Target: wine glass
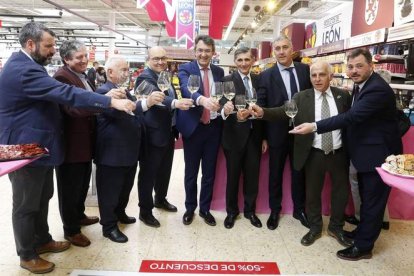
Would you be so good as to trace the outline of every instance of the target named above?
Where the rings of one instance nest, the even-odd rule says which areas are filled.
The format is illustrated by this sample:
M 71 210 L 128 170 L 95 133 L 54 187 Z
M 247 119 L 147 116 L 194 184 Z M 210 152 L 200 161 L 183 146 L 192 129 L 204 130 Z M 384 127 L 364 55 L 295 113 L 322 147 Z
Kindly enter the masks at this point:
M 256 104 L 257 100 L 257 95 L 256 91 L 254 87 L 253 87 L 249 90 L 246 89 L 246 101 L 249 106 L 250 107 L 251 107 Z M 255 116 L 253 115 L 249 118 L 251 119 L 255 119 Z
M 190 75 L 188 79 L 187 87 L 190 93 L 193 94 L 199 90 L 200 86 L 200 76 L 196 75 Z M 194 104 L 191 106 L 194 107 Z
M 215 89 L 211 89 L 210 96 L 212 99 L 218 102 L 223 96 L 223 83 L 221 82 L 216 82 L 214 83 Z
M 145 80 L 143 80 L 137 87 L 134 92 L 135 96 L 136 96 L 137 100 L 142 99 L 146 99 L 151 92 L 152 92 L 150 88 L 150 84 Z
M 246 109 L 246 95 L 240 94 L 239 95 L 235 95 L 235 106 L 238 111 L 241 111 Z M 245 120 L 239 120 L 239 119 L 236 121 L 241 122 L 247 121 Z
M 157 85 L 160 89 L 164 94 L 168 95 L 168 89 L 169 89 L 171 85 L 169 72 L 165 71 L 161 71 L 157 81 Z M 162 106 L 166 106 L 164 104 L 160 103 L 156 105 Z
M 223 83 L 224 89 L 223 93 L 226 98 L 230 101 L 235 97 L 235 87 L 233 81 L 228 81 Z
M 298 108 L 296 102 L 293 100 L 288 100 L 290 101 L 285 101 L 284 105 L 284 109 L 287 116 L 291 118 L 291 121 L 293 125 L 294 128 L 295 126 L 294 121 L 294 117 L 295 117 L 298 111 Z

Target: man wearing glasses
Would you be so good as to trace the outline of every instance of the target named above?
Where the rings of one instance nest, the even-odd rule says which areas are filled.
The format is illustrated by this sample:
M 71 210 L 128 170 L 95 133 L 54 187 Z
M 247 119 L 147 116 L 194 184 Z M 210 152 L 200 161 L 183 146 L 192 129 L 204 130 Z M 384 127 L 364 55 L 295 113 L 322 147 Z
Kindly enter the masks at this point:
M 194 100 L 196 107 L 184 112 L 179 111 L 177 114 L 177 127 L 183 136 L 183 140 L 185 167 L 185 188 L 186 196 L 185 203 L 186 211 L 183 217 L 183 222 L 186 226 L 192 223 L 194 216 L 194 212 L 197 207 L 197 179 L 200 163 L 202 161 L 202 171 L 199 214 L 208 225 L 215 226 L 216 222 L 210 211 L 210 205 L 212 197 L 217 155 L 220 143 L 221 129 L 222 122 L 217 113 L 220 107 L 219 103 L 210 97 L 210 93 L 215 92 L 214 82 L 221 81 L 224 75 L 224 71 L 219 67 L 211 64 L 211 60 L 215 52 L 215 43 L 213 39 L 206 35 L 201 35 L 196 37 L 195 42 L 195 54 L 196 60 L 180 66 L 178 74 L 182 96 L 186 98 L 190 98 Z M 200 85 L 199 90 L 191 94 L 187 86 L 190 75 L 195 75 L 200 77 Z
M 149 226 L 154 227 L 159 227 L 160 223 L 152 214 L 153 207 L 159 208 L 169 212 L 177 212 L 177 208 L 168 202 L 166 198 L 169 184 L 174 153 L 174 139 L 178 137 L 178 132 L 175 127 L 176 118 L 175 113 L 175 109 L 188 110 L 192 104 L 192 99 L 176 99 L 176 93 L 172 85 L 165 92 L 165 97 L 162 105 L 155 105 L 144 114 L 144 121 L 146 129 L 145 141 L 146 151 L 143 157 L 140 161 L 140 169 L 138 177 L 138 184 L 140 215 L 139 219 Z M 147 62 L 148 66 L 138 77 L 135 84 L 136 89 L 144 80 L 148 83 L 153 91 L 161 91 L 157 84 L 160 73 L 166 70 L 167 66 L 167 53 L 162 47 L 156 46 L 148 50 Z M 153 201 L 152 192 L 154 188 L 155 193 L 155 197 Z

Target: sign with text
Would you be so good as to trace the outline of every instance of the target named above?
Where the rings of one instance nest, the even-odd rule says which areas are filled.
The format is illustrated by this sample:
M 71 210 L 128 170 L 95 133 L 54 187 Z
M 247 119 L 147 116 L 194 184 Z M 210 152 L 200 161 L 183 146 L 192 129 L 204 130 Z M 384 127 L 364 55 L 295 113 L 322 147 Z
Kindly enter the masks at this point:
M 346 45 L 346 49 L 359 47 L 369 45 L 375 44 L 382 43 L 385 41 L 385 29 L 380 29 L 378 30 L 355 36 L 354 36 L 348 39 Z
M 171 261 L 149 260 L 143 260 L 139 272 L 160 273 L 180 273 L 203 274 L 255 274 L 280 275 L 280 272 L 276 263 L 274 262 L 219 262 L 197 261 Z

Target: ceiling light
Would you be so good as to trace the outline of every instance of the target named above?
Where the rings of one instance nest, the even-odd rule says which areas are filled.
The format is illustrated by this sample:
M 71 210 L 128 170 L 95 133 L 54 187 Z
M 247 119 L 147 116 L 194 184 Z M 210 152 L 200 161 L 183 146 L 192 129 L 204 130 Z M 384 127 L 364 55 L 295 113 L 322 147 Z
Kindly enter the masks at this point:
M 223 40 L 227 40 L 228 37 L 233 27 L 236 20 L 239 16 L 241 10 L 245 2 L 245 0 L 238 0 L 237 6 L 236 7 L 234 11 L 231 19 L 224 36 Z
M 258 22 L 254 21 L 251 23 L 251 28 L 256 28 L 258 24 L 256 23 Z
M 270 0 L 267 4 L 267 6 L 266 6 L 268 11 L 273 11 L 275 9 L 276 5 L 275 1 L 274 0 Z

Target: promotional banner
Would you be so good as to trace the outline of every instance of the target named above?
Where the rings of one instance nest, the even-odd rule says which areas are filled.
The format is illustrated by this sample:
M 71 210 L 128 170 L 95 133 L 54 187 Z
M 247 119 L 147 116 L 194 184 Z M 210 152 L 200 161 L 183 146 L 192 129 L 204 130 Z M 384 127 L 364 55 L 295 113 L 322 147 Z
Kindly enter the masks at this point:
M 354 36 L 384 28 L 391 27 L 393 23 L 394 11 L 394 5 L 393 1 L 387 0 L 354 0 L 352 18 L 351 35 Z
M 394 0 L 394 26 L 398 26 L 409 22 L 414 21 L 414 10 L 413 12 L 414 5 L 413 0 Z M 389 3 L 393 1 L 389 0 Z
M 195 0 L 178 0 L 176 14 L 176 40 L 178 41 L 182 39 L 186 39 L 187 49 L 192 47 L 194 41 L 195 19 Z

